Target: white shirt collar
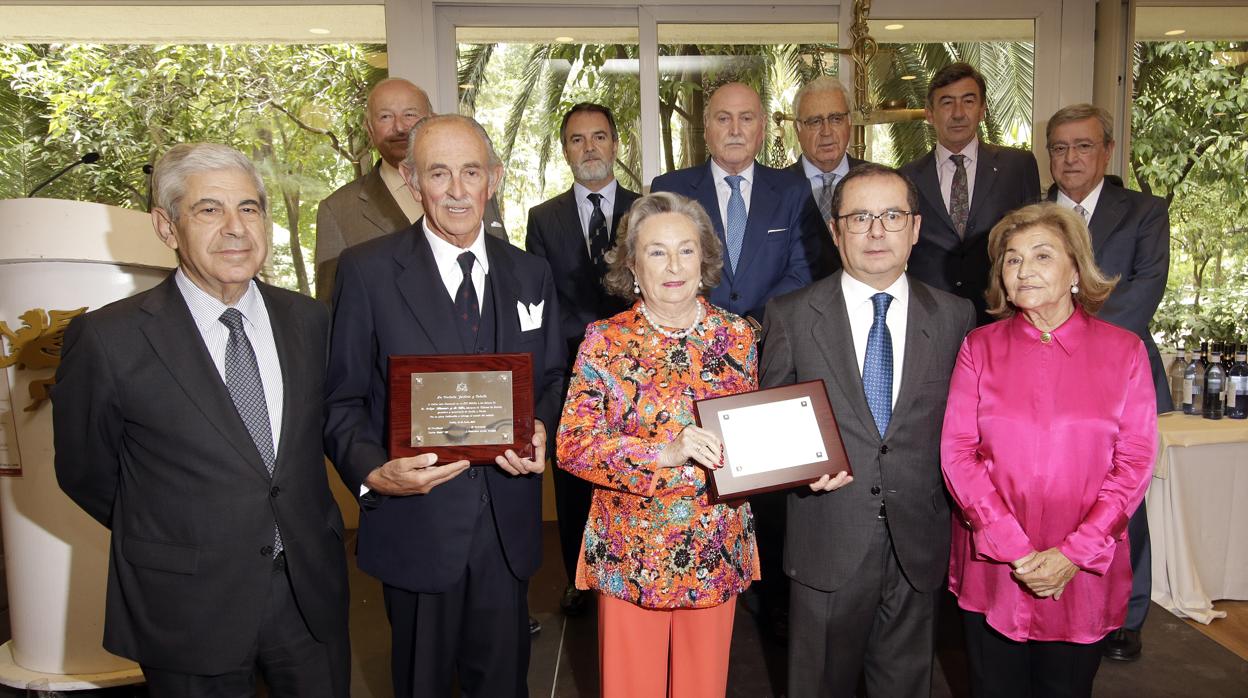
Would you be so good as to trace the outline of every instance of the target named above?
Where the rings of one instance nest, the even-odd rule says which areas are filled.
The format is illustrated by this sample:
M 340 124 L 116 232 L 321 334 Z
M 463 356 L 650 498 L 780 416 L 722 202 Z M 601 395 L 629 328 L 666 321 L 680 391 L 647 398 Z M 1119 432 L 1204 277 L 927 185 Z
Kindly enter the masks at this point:
M 201 288 L 190 279 L 180 265 L 175 272 L 175 281 L 184 299 L 201 334 L 218 326 L 221 316 L 228 307 L 235 307 L 243 316 L 248 325 L 257 325 L 258 314 L 267 312 L 255 281 L 250 280 L 246 291 L 233 306 L 228 305 Z
M 1103 176 L 1101 180 L 1097 185 L 1081 202 L 1076 202 L 1068 196 L 1059 187 L 1056 202 L 1060 205 L 1073 210 L 1076 204 L 1081 205 L 1087 212 L 1089 222 L 1094 212 L 1105 183 L 1105 179 Z
M 574 182 L 573 187 L 574 195 L 578 203 L 593 207 L 588 201 L 588 195 L 592 193 L 598 193 L 603 197 L 602 208 L 605 215 L 610 218 L 613 211 L 618 182 L 613 178 L 611 181 L 596 192 L 592 191 L 578 182 Z
M 841 273 L 841 287 L 848 307 L 871 302 L 870 298 L 881 291 L 855 278 L 848 273 Z M 908 300 L 909 287 L 906 273 L 902 273 L 884 292 L 892 296 L 893 300 L 890 304 L 890 311 L 894 306 L 904 308 Z
M 822 180 L 823 171 L 813 165 L 803 154 L 800 158 L 806 178 L 809 180 L 819 176 Z M 836 181 L 838 182 L 845 177 L 849 170 L 848 154 L 844 153 L 840 162 L 830 173 L 837 175 Z
M 971 140 L 959 153 L 967 157 L 967 161 L 965 164 L 975 163 L 977 159 L 979 141 L 977 137 Z M 954 153 L 938 142 L 936 146 L 936 157 L 938 167 L 944 165 Z
M 729 173 L 717 164 L 712 157 L 710 161 L 712 176 L 717 186 L 721 185 L 728 188 L 728 186 L 724 179 Z M 738 174 L 744 179 L 746 184 L 752 184 L 753 178 L 755 171 L 755 162 L 752 161 L 749 166 Z
M 477 262 L 487 275 L 489 271 L 488 267 L 489 263 L 486 251 L 484 223 L 474 241 L 466 250 L 456 246 L 440 237 L 429 229 L 427 224 L 421 224 L 424 234 L 429 243 L 437 267 L 441 270 L 453 268 L 459 275 L 459 267 L 458 258 L 465 250 L 473 253 Z

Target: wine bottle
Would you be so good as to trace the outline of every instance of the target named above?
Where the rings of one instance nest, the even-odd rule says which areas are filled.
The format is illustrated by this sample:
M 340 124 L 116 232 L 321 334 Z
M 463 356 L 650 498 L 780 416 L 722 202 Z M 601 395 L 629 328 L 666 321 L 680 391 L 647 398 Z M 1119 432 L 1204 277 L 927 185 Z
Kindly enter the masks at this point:
M 1241 344 L 1236 353 L 1236 358 L 1228 377 L 1228 383 L 1227 416 L 1232 419 L 1248 419 L 1248 344 Z
M 1196 395 L 1195 382 L 1196 373 L 1199 362 L 1199 356 L 1194 347 L 1190 352 L 1191 358 L 1184 370 L 1182 405 L 1182 412 L 1189 415 L 1196 414 L 1195 407 L 1196 403 L 1193 397 Z
M 1200 354 L 1194 358 L 1194 365 L 1192 395 L 1192 410 L 1190 414 L 1201 416 L 1204 408 L 1204 390 L 1205 376 L 1208 364 L 1206 358 L 1208 351 L 1208 341 L 1200 343 Z
M 1207 419 L 1219 420 L 1223 418 L 1225 407 L 1225 393 L 1226 373 L 1223 367 L 1221 353 L 1222 347 L 1221 343 L 1214 342 L 1210 361 L 1205 373 L 1204 386 L 1204 404 L 1202 416 Z
M 1179 346 L 1175 357 L 1168 370 L 1168 376 L 1174 409 L 1181 410 L 1183 406 L 1185 394 L 1184 389 L 1184 380 L 1187 363 L 1185 347 Z

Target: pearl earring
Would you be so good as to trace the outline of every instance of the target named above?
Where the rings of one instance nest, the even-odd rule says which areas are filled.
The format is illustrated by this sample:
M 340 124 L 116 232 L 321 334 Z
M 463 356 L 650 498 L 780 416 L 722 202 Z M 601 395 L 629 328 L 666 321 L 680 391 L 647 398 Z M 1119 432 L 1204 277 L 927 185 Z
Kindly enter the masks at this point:
M 639 295 L 641 294 L 641 290 L 635 278 L 633 287 L 633 291 L 635 295 Z
M 1079 288 L 1076 282 L 1075 284 L 1072 284 L 1070 289 L 1071 293 L 1077 295 L 1079 291 Z

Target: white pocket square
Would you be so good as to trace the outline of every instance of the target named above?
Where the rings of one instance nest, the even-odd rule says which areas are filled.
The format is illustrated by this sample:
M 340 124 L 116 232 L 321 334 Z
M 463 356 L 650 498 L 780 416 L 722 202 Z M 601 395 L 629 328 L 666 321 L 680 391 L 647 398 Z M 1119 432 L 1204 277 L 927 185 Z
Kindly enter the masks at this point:
M 520 325 L 522 331 L 527 331 L 538 329 L 542 326 L 543 316 L 544 300 L 535 304 L 526 304 L 520 301 L 517 302 L 517 308 Z
M 786 228 L 777 228 L 773 229 L 769 229 L 766 234 L 770 234 L 778 232 L 783 232 L 788 229 Z
M 497 221 L 491 221 L 490 223 L 490 227 L 503 227 L 501 222 Z

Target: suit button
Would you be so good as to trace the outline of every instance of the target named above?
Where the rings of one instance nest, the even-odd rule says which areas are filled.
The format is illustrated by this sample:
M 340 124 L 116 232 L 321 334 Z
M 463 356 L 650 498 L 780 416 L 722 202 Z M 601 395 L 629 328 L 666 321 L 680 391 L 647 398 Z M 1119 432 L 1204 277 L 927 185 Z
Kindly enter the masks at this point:
M 873 495 L 879 495 L 881 491 L 881 488 L 877 485 L 871 487 L 870 492 Z
M 889 452 L 889 448 L 886 443 L 880 447 L 880 451 L 878 451 L 882 454 L 886 454 Z
M 272 498 L 277 498 L 280 492 L 280 487 L 274 485 L 270 490 L 269 495 Z
M 740 294 L 735 292 L 730 295 L 730 300 L 735 301 L 739 300 L 740 298 Z
M 469 467 L 469 479 L 473 479 L 477 478 L 478 474 L 478 469 Z
M 958 281 L 954 283 L 956 287 L 960 287 L 964 284 L 960 281 Z
M 484 493 L 482 493 L 480 498 L 482 503 L 486 503 L 490 500 L 488 494 Z
M 260 550 L 260 554 L 264 557 L 271 557 L 273 553 L 273 547 L 269 545 L 264 545 Z

